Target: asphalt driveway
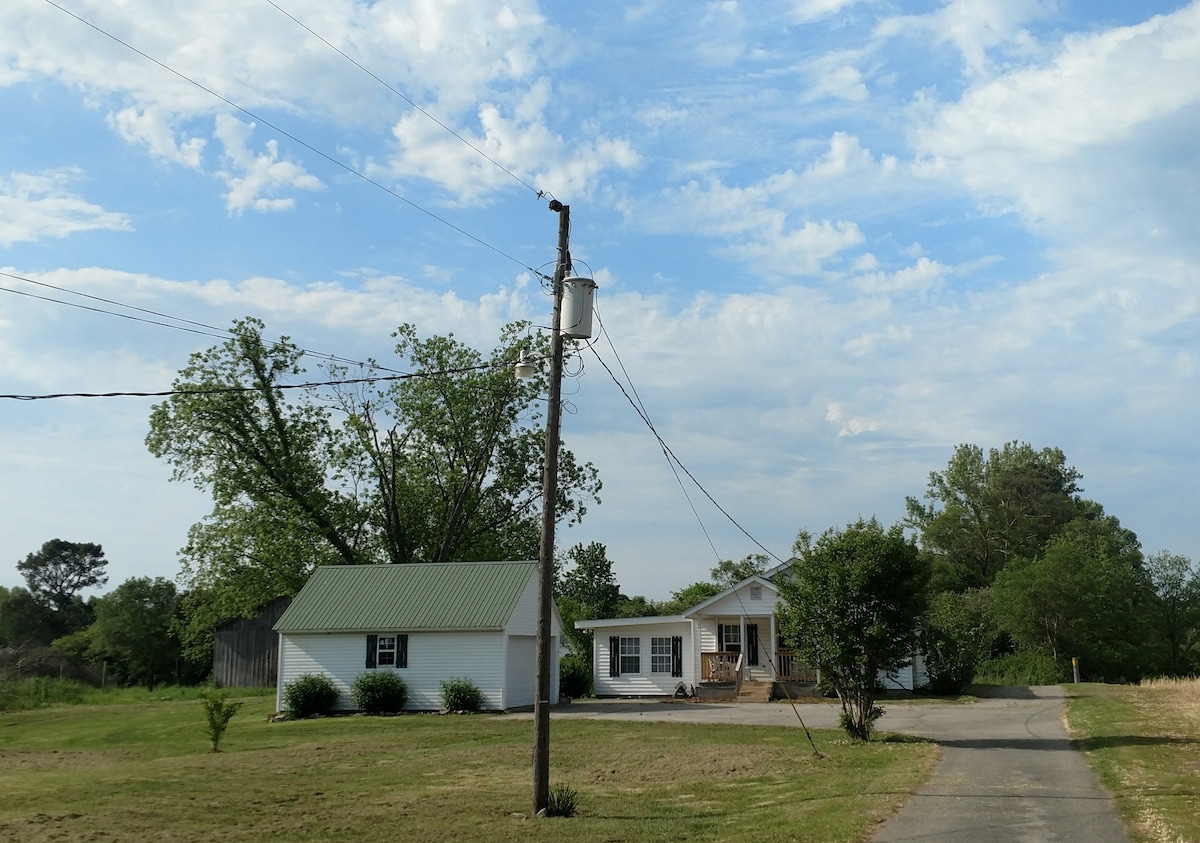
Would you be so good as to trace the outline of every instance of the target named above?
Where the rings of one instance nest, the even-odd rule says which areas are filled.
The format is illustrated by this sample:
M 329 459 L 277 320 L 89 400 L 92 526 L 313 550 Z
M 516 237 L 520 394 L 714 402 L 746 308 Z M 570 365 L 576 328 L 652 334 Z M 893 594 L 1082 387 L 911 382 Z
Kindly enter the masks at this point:
M 1129 843 L 1117 817 L 1110 797 L 1099 787 L 1089 767 L 1070 742 L 1064 725 L 1065 693 L 1059 686 L 1008 689 L 1004 694 L 969 704 L 889 704 L 878 728 L 933 738 L 943 749 L 943 757 L 928 782 L 877 832 L 877 843 L 963 841 L 974 843 L 1076 841 L 1091 843 Z M 573 703 L 553 709 L 552 719 L 579 717 L 626 720 L 676 720 L 686 722 L 799 726 L 797 715 L 788 704 L 716 704 L 631 700 L 604 700 Z M 796 707 L 809 728 L 837 728 L 839 708 L 836 704 L 806 702 Z

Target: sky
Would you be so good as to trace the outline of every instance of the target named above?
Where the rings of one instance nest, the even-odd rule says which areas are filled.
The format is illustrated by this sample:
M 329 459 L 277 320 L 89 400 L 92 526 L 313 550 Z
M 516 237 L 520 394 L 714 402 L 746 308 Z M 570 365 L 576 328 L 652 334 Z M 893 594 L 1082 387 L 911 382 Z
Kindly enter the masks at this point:
M 0 394 L 165 391 L 191 354 L 221 343 L 218 329 L 251 315 L 304 348 L 396 366 L 391 334 L 402 322 L 488 350 L 510 320 L 549 324 L 551 304 L 535 273 L 552 271 L 559 223 L 548 196 L 570 205 L 572 258 L 597 284 L 598 331 L 564 383 L 563 444 L 598 468 L 604 488 L 581 525 L 558 530 L 559 546 L 603 541 L 623 592 L 664 599 L 724 560 L 766 550 L 785 560 L 800 529 L 816 533 L 870 516 L 892 525 L 963 442 L 991 448 L 1013 441 L 1063 449 L 1086 494 L 1140 536 L 1144 551 L 1200 556 L 1195 484 L 1200 468 L 1200 2 L 1085 0 L 821 0 L 595 3 L 475 0 L 124 0 L 5 0 L 0 12 Z M 15 564 L 53 537 L 103 545 L 112 588 L 132 576 L 176 577 L 187 528 L 210 512 L 212 502 L 144 448 L 153 398 L 0 399 L 0 586 L 23 584 Z M 704 490 L 673 470 L 626 396 L 635 390 L 661 437 Z

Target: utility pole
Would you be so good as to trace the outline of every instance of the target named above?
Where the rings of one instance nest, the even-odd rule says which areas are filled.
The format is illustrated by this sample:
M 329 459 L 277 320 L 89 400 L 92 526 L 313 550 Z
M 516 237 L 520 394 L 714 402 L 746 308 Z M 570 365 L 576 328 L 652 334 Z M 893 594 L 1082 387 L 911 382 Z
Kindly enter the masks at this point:
M 548 207 L 559 214 L 558 254 L 553 280 L 553 317 L 551 325 L 551 351 L 542 498 L 543 502 L 538 568 L 538 610 L 536 647 L 537 669 L 535 687 L 533 764 L 533 812 L 535 816 L 543 815 L 549 800 L 549 738 L 551 694 L 551 631 L 558 465 L 561 415 L 561 380 L 564 350 L 564 338 L 560 323 L 563 297 L 563 281 L 571 267 L 569 248 L 569 206 L 553 199 Z

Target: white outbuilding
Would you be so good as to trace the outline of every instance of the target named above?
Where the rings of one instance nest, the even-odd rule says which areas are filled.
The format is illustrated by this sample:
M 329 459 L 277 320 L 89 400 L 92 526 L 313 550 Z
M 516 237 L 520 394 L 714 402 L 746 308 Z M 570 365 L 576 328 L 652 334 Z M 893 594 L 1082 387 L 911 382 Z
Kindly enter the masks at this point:
M 408 692 L 407 710 L 440 710 L 442 681 L 467 678 L 483 692 L 487 710 L 509 710 L 534 706 L 535 697 L 537 604 L 537 562 L 514 562 L 462 562 L 318 567 L 274 627 L 280 638 L 276 709 L 282 710 L 284 687 L 305 673 L 329 675 L 341 693 L 337 709 L 354 710 L 349 691 L 356 677 L 370 671 L 395 671 L 403 678 Z M 551 621 L 551 700 L 558 700 L 558 664 L 562 622 L 555 606 Z

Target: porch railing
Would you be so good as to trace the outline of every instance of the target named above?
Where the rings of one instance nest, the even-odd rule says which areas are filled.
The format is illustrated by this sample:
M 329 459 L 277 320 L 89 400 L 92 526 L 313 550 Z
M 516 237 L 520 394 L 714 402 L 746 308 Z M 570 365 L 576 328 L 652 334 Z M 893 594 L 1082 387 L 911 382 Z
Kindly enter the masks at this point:
M 817 682 L 817 677 L 815 669 L 801 661 L 791 649 L 781 648 L 777 650 L 776 661 L 776 669 L 779 681 L 810 682 Z
M 701 681 L 710 682 L 735 682 L 740 680 L 742 663 L 742 654 L 734 652 L 702 652 L 701 657 Z

